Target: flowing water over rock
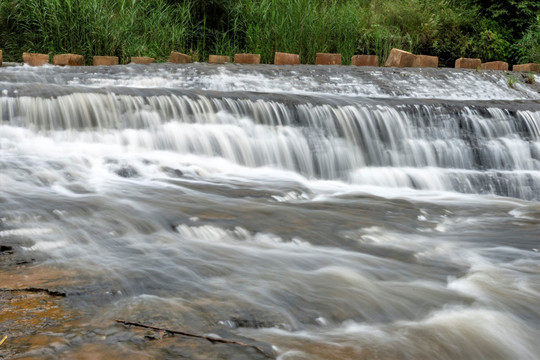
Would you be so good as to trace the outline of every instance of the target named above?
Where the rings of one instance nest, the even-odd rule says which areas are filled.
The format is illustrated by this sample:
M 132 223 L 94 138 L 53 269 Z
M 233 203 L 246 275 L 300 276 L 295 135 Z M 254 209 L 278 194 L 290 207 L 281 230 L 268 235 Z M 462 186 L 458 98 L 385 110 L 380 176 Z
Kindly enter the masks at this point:
M 256 345 L 280 359 L 540 359 L 540 304 L 540 86 L 519 81 L 512 89 L 504 73 L 445 69 L 393 69 L 309 66 L 169 65 L 105 67 L 68 68 L 23 66 L 0 69 L 0 212 L 1 278 L 4 304 L 0 331 L 13 337 L 0 347 L 0 355 L 31 358 L 137 358 L 248 359 L 267 358 L 253 348 L 159 334 L 120 326 L 113 321 L 119 319 L 201 334 L 209 334 Z M 36 322 L 24 332 L 9 313 L 21 308 L 16 290 L 27 293 L 29 307 L 41 300 L 50 323 Z M 36 295 L 64 295 L 51 301 Z

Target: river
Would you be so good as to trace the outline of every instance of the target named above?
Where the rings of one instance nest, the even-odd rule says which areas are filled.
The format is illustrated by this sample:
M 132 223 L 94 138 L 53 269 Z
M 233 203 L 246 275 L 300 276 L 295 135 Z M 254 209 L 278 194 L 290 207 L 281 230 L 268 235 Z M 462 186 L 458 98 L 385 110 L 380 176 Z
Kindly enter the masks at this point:
M 5 67 L 0 69 L 0 244 L 24 260 L 0 272 L 5 289 L 10 276 L 44 276 L 39 286 L 63 293 L 58 305 L 66 314 L 10 337 L 0 348 L 0 357 L 67 359 L 178 359 L 438 359 L 459 360 L 540 359 L 540 78 L 532 85 L 524 74 L 512 88 L 504 72 L 434 69 L 361 68 L 345 66 L 269 66 L 194 64 L 182 65 L 163 64 L 102 67 Z M 200 339 L 169 335 L 116 324 L 117 319 L 238 341 L 263 348 L 213 343 Z M 2 334 L 10 331 L 12 305 L 3 308 Z

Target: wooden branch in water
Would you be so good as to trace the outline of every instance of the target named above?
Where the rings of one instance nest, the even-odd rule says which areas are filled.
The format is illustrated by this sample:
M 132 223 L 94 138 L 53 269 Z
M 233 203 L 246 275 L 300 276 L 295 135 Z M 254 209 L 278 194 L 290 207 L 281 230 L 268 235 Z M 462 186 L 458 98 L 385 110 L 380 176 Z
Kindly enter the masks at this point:
M 41 293 L 45 293 L 51 296 L 64 297 L 66 297 L 66 293 L 54 290 L 44 288 L 30 287 L 26 287 L 24 288 L 16 288 L 12 289 L 6 288 L 0 288 L 0 291 L 9 292 L 22 292 Z
M 157 331 L 162 331 L 167 333 L 180 335 L 204 339 L 213 343 L 219 343 L 232 344 L 246 347 L 250 347 L 255 349 L 264 355 L 269 358 L 274 358 L 274 356 L 271 356 L 260 347 L 255 345 L 252 345 L 241 342 L 230 340 L 223 339 L 204 335 L 196 334 L 175 330 L 147 325 L 139 323 L 116 319 L 115 321 L 123 324 L 127 326 L 134 326 L 138 327 L 145 328 Z

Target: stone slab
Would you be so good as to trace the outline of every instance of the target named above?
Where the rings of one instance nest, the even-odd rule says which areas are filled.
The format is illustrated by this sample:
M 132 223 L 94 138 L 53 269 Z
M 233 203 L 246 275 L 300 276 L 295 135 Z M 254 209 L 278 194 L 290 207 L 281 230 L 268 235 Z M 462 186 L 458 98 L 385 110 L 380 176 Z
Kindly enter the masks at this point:
M 424 68 L 437 68 L 438 66 L 439 59 L 435 56 L 423 55 L 416 55 L 415 62 L 414 60 L 413 67 Z
M 74 54 L 57 54 L 59 55 L 54 55 L 53 60 L 53 65 L 70 66 L 83 66 L 84 64 L 84 58 L 82 55 Z
M 274 64 L 277 65 L 299 65 L 300 63 L 300 55 L 296 54 L 279 52 L 275 52 L 274 60 Z
M 535 72 L 540 72 L 540 64 L 532 63 L 527 63 L 529 64 L 524 64 L 514 65 L 513 67 L 513 71 Z
M 482 61 L 478 58 L 457 58 L 455 62 L 455 68 L 470 69 L 478 69 L 481 65 Z
M 172 51 L 168 60 L 168 62 L 178 64 L 182 64 L 191 63 L 191 56 L 181 53 Z
M 507 62 L 499 61 L 494 61 L 492 62 L 482 63 L 481 65 L 481 69 L 488 70 L 498 70 L 507 71 L 509 68 L 509 66 Z
M 317 53 L 316 55 L 316 59 L 315 64 L 318 65 L 341 65 L 341 54 L 335 53 Z
M 41 66 L 45 64 L 49 64 L 49 54 L 31 53 L 23 52 L 22 56 L 23 60 L 24 63 L 29 65 L 32 66 Z
M 151 57 L 146 57 L 142 56 L 144 57 L 131 57 L 130 61 L 132 62 L 130 63 L 141 64 L 149 64 L 154 63 L 155 59 Z
M 385 67 L 413 67 L 415 63 L 416 59 L 416 55 L 406 51 L 394 48 L 390 52 L 390 53 L 385 63 Z
M 260 54 L 235 54 L 234 57 L 234 63 L 239 64 L 260 64 Z
M 351 65 L 358 66 L 378 66 L 378 60 L 379 60 L 377 55 L 355 55 L 351 57 Z
M 218 64 L 230 63 L 231 62 L 231 58 L 230 56 L 218 55 L 209 55 L 209 59 L 208 61 L 209 63 Z
M 93 59 L 93 65 L 96 66 L 102 66 L 100 65 L 107 66 L 118 65 L 119 63 L 119 58 L 116 56 L 94 56 Z

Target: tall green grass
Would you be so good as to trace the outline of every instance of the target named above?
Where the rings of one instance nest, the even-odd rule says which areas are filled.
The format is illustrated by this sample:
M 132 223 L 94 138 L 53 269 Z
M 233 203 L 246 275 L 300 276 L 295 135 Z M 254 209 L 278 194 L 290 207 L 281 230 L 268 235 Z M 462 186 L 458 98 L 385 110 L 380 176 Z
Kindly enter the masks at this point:
M 540 6 L 531 0 L 527 0 L 517 9 L 527 17 L 515 22 L 520 28 L 509 27 L 512 22 L 486 17 L 488 13 L 473 0 L 177 0 L 0 0 L 0 45 L 6 60 L 19 61 L 22 51 L 49 53 L 73 52 L 83 54 L 90 62 L 93 55 L 117 55 L 124 63 L 131 55 L 147 55 L 162 61 L 174 50 L 191 54 L 196 61 L 205 61 L 209 54 L 232 55 L 239 52 L 259 53 L 263 63 L 272 63 L 275 51 L 298 53 L 303 63 L 314 63 L 317 52 L 337 52 L 342 54 L 343 63 L 348 64 L 353 54 L 376 54 L 383 63 L 391 48 L 395 47 L 414 52 L 439 56 L 441 65 L 452 65 L 457 57 L 479 57 L 483 60 L 533 61 L 540 62 L 539 54 L 540 14 L 533 16 Z M 498 0 L 488 0 L 494 10 Z
M 193 26 L 191 20 L 190 3 L 186 2 L 172 6 L 164 0 L 21 0 L 15 1 L 4 0 L 1 6 L 0 44 L 11 59 L 20 61 L 21 51 L 47 53 L 72 52 L 82 54 L 90 61 L 92 55 L 117 55 L 124 61 L 131 55 L 146 55 L 162 59 L 166 58 L 172 49 L 186 50 Z

